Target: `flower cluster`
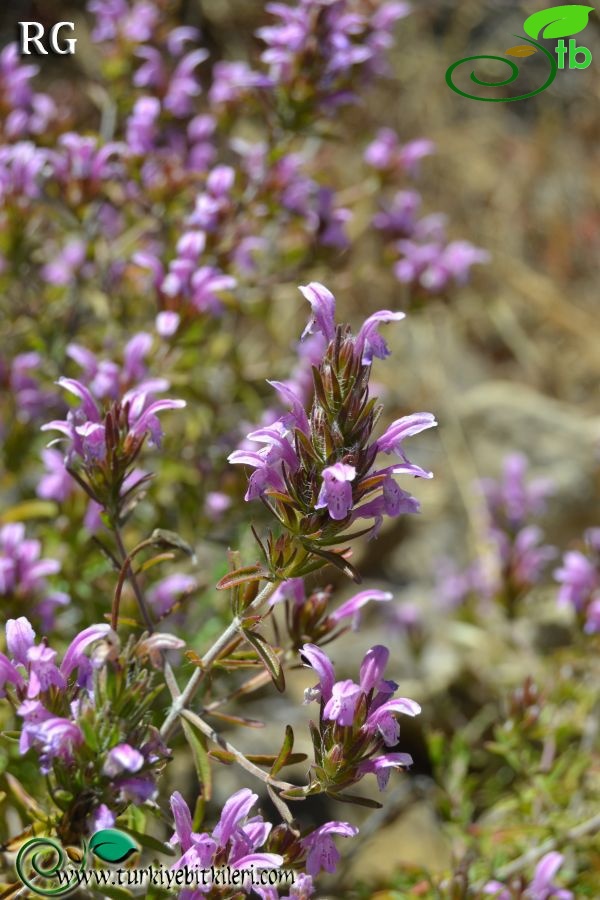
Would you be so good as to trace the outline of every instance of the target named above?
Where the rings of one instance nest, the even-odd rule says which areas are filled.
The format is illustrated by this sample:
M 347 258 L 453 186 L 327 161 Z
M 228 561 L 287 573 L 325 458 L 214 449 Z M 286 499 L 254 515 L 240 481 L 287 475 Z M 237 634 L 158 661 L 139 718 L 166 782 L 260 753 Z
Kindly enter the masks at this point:
M 0 696 L 9 694 L 21 722 L 19 744 L 21 755 L 33 751 L 39 762 L 41 773 L 50 777 L 58 792 L 53 794 L 59 809 L 55 812 L 56 828 L 65 840 L 77 839 L 79 833 L 113 825 L 117 815 L 133 802 L 142 802 L 155 796 L 157 778 L 169 753 L 149 719 L 148 711 L 156 694 L 152 673 L 145 663 L 163 647 L 182 646 L 183 642 L 156 634 L 120 651 L 118 637 L 107 624 L 92 625 L 80 632 L 69 645 L 59 664 L 57 651 L 51 648 L 45 639 L 38 643 L 34 629 L 24 616 L 6 623 L 7 655 L 0 653 Z
M 51 587 L 47 581 L 47 577 L 58 573 L 62 567 L 57 559 L 41 558 L 42 547 L 39 540 L 26 537 L 25 526 L 21 523 L 11 523 L 0 528 L 0 599 L 5 613 L 27 606 L 39 619 L 45 630 L 49 630 L 52 626 L 56 609 L 70 602 L 68 595 Z
M 446 291 L 451 283 L 464 284 L 467 280 L 473 264 L 489 262 L 489 253 L 464 240 L 448 241 L 446 234 L 446 215 L 435 213 L 417 217 L 423 200 L 417 190 L 404 188 L 381 200 L 379 211 L 373 216 L 373 224 L 397 258 L 393 271 L 400 282 L 411 286 L 415 291 L 429 295 Z M 407 175 L 413 177 L 418 174 L 420 160 L 434 151 L 434 143 L 425 139 L 418 139 L 402 145 L 396 132 L 389 128 L 382 128 L 365 150 L 365 162 L 376 171 L 384 186 L 393 185 L 399 176 Z
M 117 520 L 140 488 L 151 476 L 133 468 L 147 436 L 155 446 L 160 446 L 162 432 L 157 414 L 163 411 L 185 407 L 185 400 L 155 399 L 153 395 L 166 389 L 169 383 L 163 379 L 148 379 L 123 392 L 123 382 L 137 381 L 145 372 L 142 361 L 149 348 L 150 335 L 140 334 L 128 342 L 123 369 L 108 361 L 98 362 L 95 356 L 79 346 L 71 344 L 70 353 L 84 369 L 84 376 L 91 386 L 74 379 L 61 377 L 57 383 L 80 401 L 78 407 L 68 412 L 66 419 L 52 421 L 41 427 L 43 431 L 58 431 L 67 438 L 68 443 L 64 463 L 65 468 L 86 491 L 93 502 Z M 53 490 L 55 499 L 64 499 L 64 483 L 55 455 L 44 458 L 54 480 L 43 483 L 46 496 Z
M 250 433 L 248 439 L 263 446 L 257 450 L 237 450 L 229 456 L 230 462 L 252 467 L 254 471 L 249 479 L 246 501 L 261 497 L 288 532 L 303 537 L 305 547 L 316 548 L 343 538 L 340 533 L 358 519 L 373 519 L 369 534 L 376 536 L 385 517 L 418 512 L 418 501 L 398 486 L 393 475 L 403 475 L 430 478 L 433 474 L 408 461 L 403 446 L 403 440 L 437 424 L 431 413 L 415 413 L 392 422 L 379 438 L 372 440 L 373 431 L 381 410 L 369 395 L 369 379 L 373 358 L 387 358 L 389 350 L 378 329 L 382 324 L 404 318 L 404 313 L 381 311 L 369 316 L 355 337 L 348 327 L 335 325 L 335 298 L 322 284 L 312 283 L 300 289 L 311 304 L 312 314 L 304 334 L 322 334 L 327 343 L 319 366 L 313 368 L 313 396 L 308 408 L 291 386 L 276 381 L 270 382 L 291 411 L 271 424 Z M 381 468 L 374 467 L 380 453 L 397 456 L 398 461 Z M 291 571 L 289 575 L 302 575 L 304 571 Z
M 438 574 L 438 595 L 443 605 L 448 608 L 456 607 L 473 595 L 487 601 L 495 598 L 505 606 L 509 614 L 513 614 L 518 600 L 524 593 L 540 582 L 549 564 L 556 557 L 556 549 L 544 543 L 543 529 L 530 521 L 546 509 L 546 500 L 553 487 L 547 478 L 527 479 L 528 461 L 522 454 L 514 453 L 505 458 L 502 477 L 498 480 L 487 478 L 482 480 L 479 486 L 485 501 L 488 514 L 487 538 L 496 555 L 497 570 L 493 573 L 483 560 L 476 560 L 463 570 L 458 572 L 450 563 L 441 563 Z
M 34 135 L 43 135 L 56 118 L 58 110 L 53 100 L 47 94 L 36 92 L 32 86 L 32 80 L 38 71 L 38 67 L 30 64 L 23 64 L 16 44 L 8 44 L 0 54 L 0 106 L 3 140 L 12 141 Z
M 416 716 L 421 712 L 420 705 L 411 699 L 393 697 L 398 685 L 394 682 L 383 678 L 390 651 L 382 645 L 373 646 L 366 654 L 361 666 L 358 684 L 350 680 L 336 681 L 334 667 L 326 654 L 315 645 L 307 644 L 301 648 L 301 655 L 319 675 L 318 685 L 306 691 L 306 702 L 317 700 L 320 705 L 319 724 L 311 727 L 315 756 L 312 790 L 320 790 L 337 795 L 369 773 L 375 773 L 380 791 L 386 787 L 392 769 L 410 766 L 413 761 L 409 754 L 387 750 L 399 744 L 400 732 L 397 714 Z
M 551 851 L 542 857 L 536 867 L 533 879 L 528 885 L 507 886 L 495 880 L 487 883 L 483 889 L 484 894 L 495 900 L 513 900 L 517 897 L 529 900 L 573 900 L 575 895 L 569 890 L 558 887 L 553 880 L 564 860 L 563 855 L 555 851 Z
M 172 868 L 177 869 L 184 867 L 208 869 L 229 866 L 239 869 L 293 868 L 297 870 L 294 885 L 290 888 L 289 900 L 313 896 L 313 878 L 322 870 L 333 873 L 339 860 L 339 854 L 333 841 L 332 835 L 348 837 L 356 835 L 359 829 L 344 822 L 329 822 L 303 835 L 282 824 L 274 828 L 260 815 L 249 816 L 258 799 L 257 795 L 248 789 L 241 789 L 233 794 L 224 804 L 219 821 L 211 832 L 197 833 L 193 831 L 191 813 L 183 797 L 177 792 L 171 796 L 171 808 L 175 824 L 175 832 L 170 842 L 179 849 L 181 856 Z M 203 893 L 220 898 L 221 892 L 209 882 L 191 891 L 182 891 L 180 900 L 190 900 Z M 264 900 L 286 899 L 275 890 L 258 888 L 246 882 L 241 888 L 244 893 L 256 893 Z
M 320 0 L 302 0 L 296 7 L 275 3 L 268 4 L 267 9 L 279 19 L 279 23 L 261 28 L 257 33 L 259 38 L 267 44 L 261 58 L 268 67 L 269 77 L 273 85 L 286 87 L 296 112 L 311 102 L 329 110 L 355 99 L 352 89 L 353 76 L 364 79 L 384 68 L 384 54 L 393 42 L 391 33 L 395 22 L 408 14 L 410 6 L 403 2 L 385 2 L 372 12 L 368 3 L 360 2 L 356 10 L 345 0 L 337 0 L 333 3 L 324 3 Z
M 595 633 L 600 631 L 600 528 L 591 528 L 586 531 L 584 536 L 585 550 L 570 550 L 565 553 L 560 567 L 555 570 L 554 577 L 561 586 L 558 595 L 558 601 L 561 606 L 572 607 L 587 633 Z

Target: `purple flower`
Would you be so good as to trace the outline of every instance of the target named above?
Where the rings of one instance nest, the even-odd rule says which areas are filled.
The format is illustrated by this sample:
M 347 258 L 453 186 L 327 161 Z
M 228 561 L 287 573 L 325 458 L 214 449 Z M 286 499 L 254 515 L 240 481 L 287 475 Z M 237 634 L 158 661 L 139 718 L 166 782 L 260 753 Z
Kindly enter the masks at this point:
M 109 625 L 103 623 L 90 626 L 79 633 L 70 644 L 65 653 L 60 668 L 61 673 L 67 678 L 71 675 L 74 670 L 78 668 L 78 683 L 84 683 L 91 671 L 92 665 L 85 652 L 96 642 L 115 636 Z
M 60 378 L 58 383 L 81 401 L 81 407 L 73 413 L 69 413 L 66 420 L 55 420 L 41 427 L 43 431 L 58 430 L 70 439 L 68 454 L 69 461 L 78 456 L 84 463 L 93 467 L 104 459 L 106 454 L 106 430 L 99 407 L 88 388 L 80 382 L 66 378 Z M 158 412 L 186 407 L 185 401 L 169 399 L 152 400 L 149 385 L 147 393 L 141 384 L 138 389 L 127 392 L 123 397 L 121 402 L 127 409 L 127 439 L 136 441 L 148 434 L 155 446 L 160 446 L 162 431 L 157 416 Z M 163 388 L 163 381 L 158 385 Z
M 332 821 L 321 826 L 303 839 L 302 844 L 307 851 L 306 868 L 309 875 L 314 877 L 322 870 L 330 873 L 334 873 L 340 860 L 340 855 L 332 839 L 333 834 L 345 837 L 352 837 L 358 835 L 358 828 L 347 823 L 343 822 Z
M 28 652 L 30 648 L 34 646 L 36 634 L 27 618 L 20 616 L 17 620 L 9 619 L 6 624 L 6 642 L 8 651 L 13 658 L 15 662 L 27 666 L 28 664 Z
M 197 49 L 184 56 L 177 65 L 170 80 L 168 89 L 164 99 L 164 107 L 175 116 L 179 118 L 185 117 L 191 114 L 193 110 L 193 99 L 201 93 L 201 87 L 199 81 L 194 71 L 197 66 L 209 57 L 208 51 L 201 49 Z
M 63 455 L 60 451 L 50 448 L 44 448 L 41 453 L 46 470 L 46 474 L 40 478 L 36 490 L 37 495 L 44 499 L 64 502 L 76 489 L 75 483 L 65 468 Z
M 37 646 L 30 646 L 27 652 L 27 659 L 29 670 L 29 680 L 27 696 L 31 699 L 53 686 L 63 691 L 66 685 L 64 677 L 55 664 L 57 652 L 44 644 Z
M 416 191 L 404 190 L 396 193 L 393 198 L 391 204 L 384 206 L 382 210 L 374 215 L 373 224 L 377 229 L 385 233 L 386 237 L 395 238 L 406 238 L 412 236 L 417 229 L 416 214 L 421 204 L 421 197 Z
M 312 316 L 303 333 L 302 338 L 317 331 L 322 333 L 328 342 L 334 339 L 335 327 L 335 299 L 332 293 L 324 286 L 316 282 L 312 282 L 299 288 L 304 297 L 308 300 L 312 308 Z
M 78 725 L 67 718 L 50 716 L 36 723 L 30 723 L 27 728 L 27 732 L 29 745 L 35 747 L 39 753 L 41 773 L 49 773 L 53 759 L 59 758 L 69 762 L 73 757 L 73 753 L 76 747 L 83 743 L 83 735 Z M 25 734 L 25 727 L 22 733 Z
M 600 584 L 596 568 L 588 558 L 580 551 L 569 551 L 564 555 L 562 567 L 555 570 L 554 575 L 556 580 L 562 585 L 558 595 L 558 602 L 562 605 L 572 605 L 576 610 L 581 611 L 590 595 Z
M 261 852 L 259 848 L 266 840 L 272 827 L 259 816 L 248 819 L 248 815 L 258 799 L 257 795 L 245 788 L 233 794 L 225 803 L 219 821 L 211 834 L 193 832 L 191 814 L 182 796 L 178 792 L 171 796 L 171 807 L 175 822 L 175 832 L 170 843 L 179 845 L 182 855 L 172 868 L 178 869 L 184 866 L 196 866 L 205 868 L 211 865 L 218 853 L 220 864 L 226 863 L 239 868 L 247 867 L 276 868 L 282 865 L 283 857 L 277 854 Z
M 438 423 L 433 414 L 426 413 L 415 413 L 394 421 L 377 441 L 378 450 L 387 454 L 396 453 L 401 459 L 405 465 L 401 467 L 394 467 L 392 471 L 399 473 L 413 474 L 420 477 L 431 478 L 432 474 L 409 462 L 402 445 L 404 440 L 432 427 L 436 427 Z
M 5 687 L 8 682 L 20 688 L 24 687 L 24 680 L 21 674 L 14 664 L 0 651 L 0 698 L 6 697 Z
M 359 684 L 349 680 L 336 682 L 333 666 L 324 652 L 314 645 L 306 644 L 301 649 L 301 655 L 320 675 L 319 685 L 305 692 L 305 703 L 319 698 L 321 705 L 321 739 L 324 747 L 320 752 L 324 755 L 329 739 L 337 742 L 343 740 L 337 733 L 331 734 L 327 729 L 327 722 L 334 722 L 337 728 L 351 728 L 353 732 L 376 743 L 371 750 L 364 751 L 361 759 L 352 763 L 353 768 L 350 774 L 341 769 L 340 777 L 346 779 L 345 783 L 355 782 L 368 772 L 377 773 L 379 785 L 384 787 L 390 774 L 383 770 L 393 767 L 410 765 L 412 761 L 407 754 L 388 754 L 383 758 L 373 756 L 383 746 L 393 747 L 398 743 L 400 730 L 396 715 L 400 714 L 415 716 L 421 712 L 419 704 L 407 698 L 393 698 L 397 686 L 395 682 L 384 680 L 383 675 L 389 655 L 387 648 L 378 645 L 370 649 L 365 656 L 361 666 Z
M 461 285 L 466 282 L 471 266 L 476 263 L 485 263 L 489 261 L 489 254 L 466 241 L 454 241 L 445 246 L 437 241 L 422 244 L 411 240 L 400 240 L 396 246 L 403 256 L 395 267 L 396 278 L 404 283 L 416 282 L 429 292 L 437 292 L 445 290 L 452 280 Z
M 390 355 L 389 348 L 377 330 L 379 325 L 393 321 L 399 321 L 405 318 L 405 314 L 401 312 L 393 312 L 382 310 L 368 317 L 361 328 L 356 338 L 356 353 L 360 354 L 364 365 L 370 365 L 374 357 L 384 359 Z
M 107 755 L 102 770 L 104 774 L 112 778 L 125 772 L 134 773 L 138 772 L 145 764 L 145 760 L 142 754 L 129 744 L 123 743 L 112 748 Z
M 585 632 L 589 634 L 600 632 L 600 596 L 596 596 L 589 604 L 586 611 L 586 622 L 584 628 Z
M 290 600 L 295 605 L 300 606 L 306 599 L 306 594 L 303 578 L 293 578 L 285 581 L 280 584 L 272 596 L 269 604 L 272 606 L 285 600 Z
M 510 572 L 515 584 L 524 589 L 538 583 L 548 563 L 556 557 L 556 549 L 552 546 L 542 544 L 543 534 L 541 529 L 534 525 L 523 527 L 517 534 L 510 550 Z M 498 544 L 501 555 L 505 546 L 504 536 L 497 532 Z
M 101 804 L 95 811 L 91 818 L 90 825 L 90 832 L 92 833 L 104 829 L 111 828 L 115 825 L 116 819 L 115 815 L 105 804 Z
M 322 473 L 323 483 L 314 509 L 327 508 L 332 519 L 341 520 L 347 516 L 353 504 L 351 482 L 356 478 L 356 469 L 352 466 L 340 462 L 325 468 Z
M 413 762 L 412 757 L 406 753 L 390 753 L 379 756 L 375 759 L 370 759 L 366 760 L 360 764 L 360 768 L 361 774 L 375 774 L 377 778 L 378 787 L 380 791 L 384 791 L 387 786 L 392 769 L 407 767 L 411 766 Z
M 413 717 L 420 714 L 421 708 L 419 704 L 407 698 L 396 698 L 385 702 L 375 708 L 368 716 L 364 727 L 368 733 L 379 732 L 386 746 L 394 746 L 398 743 L 400 732 L 399 724 L 393 714 L 400 713 Z M 378 703 L 376 696 L 374 704 Z
M 249 92 L 258 88 L 268 88 L 272 86 L 272 80 L 265 75 L 251 69 L 246 63 L 239 61 L 220 61 L 214 65 L 212 73 L 212 83 L 209 94 L 209 101 L 211 106 L 237 102 L 245 97 Z
M 414 140 L 405 145 L 401 146 L 396 132 L 389 128 L 381 128 L 375 138 L 367 147 L 364 158 L 367 163 L 378 170 L 387 170 L 400 169 L 412 176 L 418 175 L 418 165 L 421 159 L 434 152 L 435 146 L 432 141 L 422 138 Z
M 329 614 L 330 620 L 336 623 L 345 618 L 352 617 L 352 626 L 355 631 L 360 621 L 360 611 L 371 601 L 386 602 L 392 600 L 393 596 L 391 593 L 373 589 L 362 591 L 343 603 L 340 607 Z
M 264 445 L 259 451 L 247 451 L 241 450 L 235 451 L 228 456 L 229 463 L 248 465 L 256 469 L 249 481 L 248 488 L 245 496 L 246 500 L 254 499 L 271 487 L 276 489 L 283 488 L 282 468 L 285 464 L 292 472 L 297 470 L 299 462 L 294 449 L 287 439 L 289 431 L 282 421 L 276 421 L 274 424 L 249 433 L 248 439 Z
M 384 645 L 376 645 L 367 651 L 362 663 L 360 670 L 360 685 L 361 689 L 364 693 L 368 693 L 378 686 L 381 679 L 389 658 L 389 651 Z
M 126 123 L 126 134 L 127 144 L 132 153 L 141 155 L 152 151 L 159 133 L 158 128 L 158 121 L 161 109 L 158 98 L 151 96 L 144 96 L 137 99 L 134 105 L 133 110 Z
M 333 685 L 330 698 L 325 705 L 323 712 L 323 717 L 334 721 L 343 726 L 351 726 L 353 723 L 357 704 L 360 698 L 362 692 L 361 687 L 350 680 L 337 682 Z
M 11 523 L 0 528 L 0 595 L 9 600 L 18 600 L 20 609 L 24 602 L 31 604 L 35 609 L 45 629 L 51 627 L 56 607 L 68 603 L 69 597 L 61 592 L 51 591 L 46 578 L 60 571 L 60 564 L 57 560 L 40 558 L 41 544 L 38 540 L 25 539 L 25 525 L 18 523 Z
M 435 144 L 430 139 L 420 138 L 409 142 L 399 149 L 398 158 L 399 165 L 412 177 L 418 175 L 419 165 L 421 159 L 435 152 Z
M 53 259 L 41 268 L 41 276 L 50 284 L 57 286 L 66 286 L 74 283 L 82 271 L 82 265 L 85 259 L 87 251 L 87 245 L 83 240 L 77 239 L 68 240 L 65 245 Z
M 564 861 L 564 857 L 556 851 L 553 851 L 544 855 L 537 865 L 535 870 L 534 877 L 528 889 L 529 894 L 533 900 L 566 900 L 570 900 L 574 896 L 571 891 L 558 888 L 551 882 Z
M 307 691 L 305 695 L 305 702 L 309 702 L 315 699 L 319 699 L 325 703 L 329 701 L 335 681 L 335 672 L 332 663 L 326 654 L 317 646 L 310 644 L 305 644 L 302 648 L 301 653 L 308 663 L 319 674 L 319 682 L 318 686 Z
M 503 466 L 503 476 L 497 481 L 489 478 L 481 480 L 481 487 L 491 514 L 497 522 L 506 522 L 509 528 L 517 528 L 526 522 L 530 516 L 538 515 L 544 512 L 548 495 L 552 492 L 552 483 L 546 478 L 527 480 L 528 460 L 523 454 L 513 453 L 506 457 Z
M 523 893 L 523 897 L 529 900 L 573 900 L 574 895 L 571 891 L 559 888 L 553 883 L 553 879 L 564 860 L 564 856 L 556 851 L 551 851 L 541 858 L 536 867 L 533 879 Z M 484 894 L 491 895 L 498 900 L 511 900 L 513 895 L 510 889 L 500 882 L 494 880 L 487 883 L 483 888 Z
M 181 319 L 180 315 L 173 311 L 161 311 L 156 318 L 156 330 L 160 337 L 165 338 L 171 337 L 177 332 Z
M 183 596 L 187 595 L 196 588 L 196 581 L 192 576 L 179 573 L 174 573 L 162 579 L 151 587 L 147 593 L 147 600 L 158 616 L 163 616 L 167 614 Z

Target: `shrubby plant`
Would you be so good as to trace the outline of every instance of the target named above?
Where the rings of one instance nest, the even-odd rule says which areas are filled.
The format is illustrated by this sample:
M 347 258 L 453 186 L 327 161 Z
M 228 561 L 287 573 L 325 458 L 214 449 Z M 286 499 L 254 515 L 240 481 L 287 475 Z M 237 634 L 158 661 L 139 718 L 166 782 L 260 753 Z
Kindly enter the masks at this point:
M 48 883 L 29 859 L 16 871 L 14 858 L 29 837 L 57 837 L 73 862 L 98 830 L 118 828 L 137 842 L 145 858 L 171 867 L 289 869 L 296 880 L 284 888 L 253 888 L 263 900 L 320 895 L 369 896 L 373 886 L 345 882 L 344 848 L 361 846 L 361 808 L 378 810 L 395 778 L 412 792 L 413 745 L 421 720 L 425 757 L 439 783 L 437 805 L 454 851 L 446 873 L 403 871 L 385 889 L 391 896 L 567 898 L 588 887 L 589 841 L 597 826 L 589 728 L 593 706 L 589 652 L 598 628 L 597 542 L 593 528 L 555 571 L 561 605 L 575 612 L 560 646 L 524 677 L 481 686 L 478 708 L 469 722 L 434 694 L 412 699 L 388 676 L 399 655 L 378 641 L 354 658 L 350 636 L 369 603 L 390 626 L 390 639 L 406 634 L 408 663 L 418 672 L 431 636 L 419 606 L 397 605 L 391 592 L 367 584 L 347 597 L 341 585 L 362 581 L 358 550 L 421 509 L 407 479 L 434 476 L 407 456 L 405 441 L 438 424 L 407 397 L 399 415 L 379 400 L 372 370 L 391 355 L 386 336 L 408 313 L 416 318 L 462 283 L 489 254 L 451 233 L 444 214 L 420 212 L 428 203 L 414 185 L 435 146 L 425 138 L 399 134 L 384 121 L 357 141 L 353 114 L 361 115 L 371 87 L 389 77 L 389 52 L 410 6 L 395 0 L 312 0 L 266 4 L 247 59 L 229 58 L 183 9 L 167 0 L 89 0 L 86 11 L 91 61 L 83 79 L 47 85 L 11 43 L 0 52 L 0 309 L 11 330 L 1 352 L 2 508 L 0 512 L 0 598 L 5 610 L 0 659 L 2 889 L 7 897 L 20 893 L 22 872 L 38 887 Z M 495 566 L 443 571 L 435 618 L 445 627 L 459 617 L 481 630 L 491 621 L 511 653 L 518 642 L 519 620 L 558 556 L 532 518 L 543 516 L 547 485 L 527 483 L 525 458 L 511 456 L 502 481 L 483 484 Z M 361 293 L 361 312 L 351 310 L 352 285 L 361 283 L 362 229 L 368 228 L 376 265 L 403 302 L 388 310 Z M 181 889 L 179 897 L 244 897 L 253 887 L 226 888 L 213 877 L 201 888 Z M 270 746 L 246 745 L 244 728 L 260 725 L 244 707 L 258 696 Z M 335 165 L 338 148 L 352 134 L 353 168 Z M 288 684 L 301 668 L 312 682 L 301 699 Z M 154 885 L 146 896 L 174 895 Z M 276 694 L 286 694 L 285 721 Z

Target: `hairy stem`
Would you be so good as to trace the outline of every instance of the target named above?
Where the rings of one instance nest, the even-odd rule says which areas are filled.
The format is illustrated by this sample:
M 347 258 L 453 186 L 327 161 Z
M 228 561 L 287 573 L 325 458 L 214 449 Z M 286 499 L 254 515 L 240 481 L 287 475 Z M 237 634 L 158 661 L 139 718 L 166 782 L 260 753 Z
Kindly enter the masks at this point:
M 188 710 L 186 710 L 181 713 L 185 718 L 219 747 L 232 755 L 237 763 L 248 772 L 262 781 L 266 784 L 282 790 L 288 790 L 297 786 L 295 785 L 272 778 L 269 774 L 247 759 L 244 754 L 227 741 L 223 736 L 216 732 L 199 716 Z
M 177 726 L 179 717 L 193 699 L 208 669 L 232 640 L 236 637 L 242 623 L 241 619 L 237 615 L 227 628 L 204 655 L 201 660 L 201 664 L 194 672 L 184 688 L 172 704 L 160 731 L 162 739 L 166 740 L 170 737 Z M 281 582 L 276 581 L 267 583 L 254 600 L 244 611 L 244 616 L 256 611 L 270 598 Z

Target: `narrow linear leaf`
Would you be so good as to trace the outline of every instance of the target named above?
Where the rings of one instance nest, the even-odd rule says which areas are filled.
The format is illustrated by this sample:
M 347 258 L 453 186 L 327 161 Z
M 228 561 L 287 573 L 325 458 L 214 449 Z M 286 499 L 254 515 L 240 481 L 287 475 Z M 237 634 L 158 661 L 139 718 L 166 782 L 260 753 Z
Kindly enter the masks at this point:
M 189 543 L 188 543 L 175 532 L 163 529 L 156 529 L 152 532 L 151 539 L 153 544 L 161 548 L 173 548 L 179 550 L 187 555 L 191 557 L 195 557 L 195 552 Z
M 282 666 L 276 651 L 270 645 L 265 638 L 256 632 L 243 629 L 243 634 L 246 639 L 254 648 L 271 676 L 273 682 L 278 691 L 283 692 L 285 689 L 285 678 Z
M 284 740 L 280 751 L 271 768 L 270 773 L 271 776 L 276 776 L 281 769 L 286 765 L 292 751 L 294 742 L 294 735 L 292 727 L 286 724 Z
M 226 765 L 232 765 L 235 761 L 235 756 L 231 753 L 227 751 L 218 749 L 211 749 L 208 753 L 209 757 L 213 758 Z
M 233 587 L 249 582 L 261 579 L 268 575 L 268 572 L 262 565 L 256 564 L 237 569 L 232 572 L 228 573 L 220 579 L 216 586 L 216 590 L 227 590 Z
M 338 801 L 373 809 L 382 809 L 382 804 L 370 798 L 350 794 L 326 791 L 327 796 Z
M 56 503 L 50 501 L 38 500 L 27 500 L 9 508 L 0 515 L 0 524 L 6 524 L 38 518 L 55 518 L 58 511 L 58 507 Z
M 198 779 L 200 783 L 205 800 L 210 801 L 212 794 L 212 774 L 208 754 L 206 737 L 188 720 L 182 717 L 181 722 L 185 737 L 192 752 L 193 759 Z
M 229 724 L 237 725 L 250 728 L 261 728 L 265 727 L 265 723 L 263 721 L 251 718 L 236 715 L 215 710 L 209 711 L 207 709 L 206 714 L 216 718 Z
M 165 552 L 152 557 L 145 561 L 140 567 L 138 571 L 140 572 L 144 572 L 148 570 L 158 564 L 162 563 L 162 562 L 171 560 L 175 558 L 175 554 L 172 552 Z

